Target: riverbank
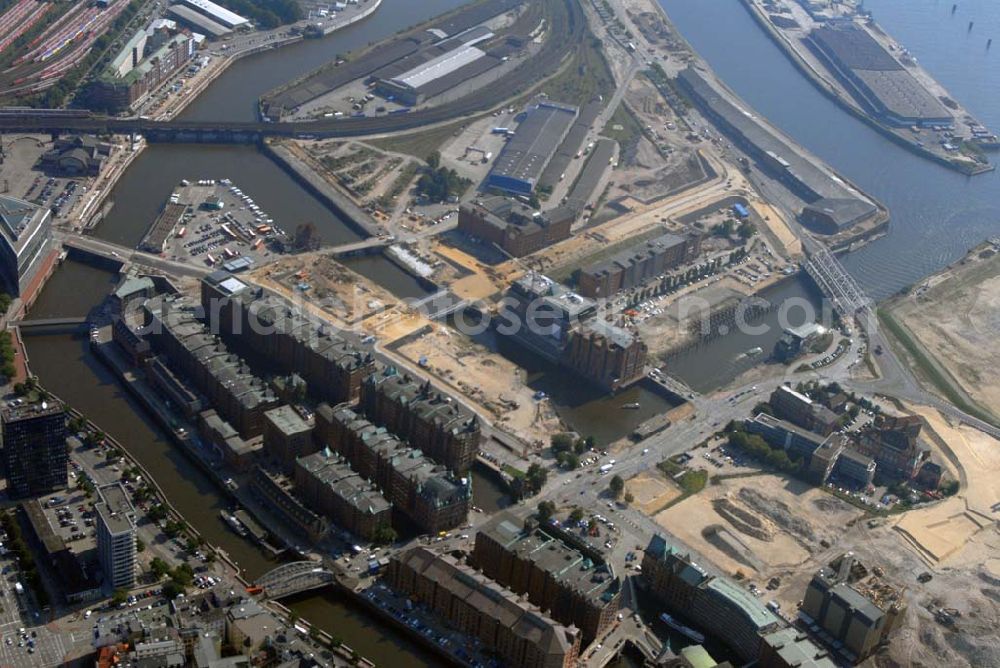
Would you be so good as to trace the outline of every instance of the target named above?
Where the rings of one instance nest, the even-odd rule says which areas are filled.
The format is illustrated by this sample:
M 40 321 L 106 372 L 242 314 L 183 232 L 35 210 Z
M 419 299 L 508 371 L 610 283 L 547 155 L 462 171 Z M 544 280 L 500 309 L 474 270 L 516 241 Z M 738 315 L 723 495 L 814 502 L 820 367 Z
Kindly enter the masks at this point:
M 995 164 L 982 164 L 967 160 L 957 161 L 936 153 L 900 134 L 862 109 L 844 92 L 820 73 L 799 51 L 774 24 L 754 0 L 740 0 L 741 4 L 773 43 L 785 54 L 794 67 L 810 81 L 817 89 L 852 115 L 867 124 L 889 140 L 921 157 L 969 176 L 983 174 L 995 170 Z
M 995 323 L 1000 316 L 1000 299 L 997 288 L 1000 283 L 1000 243 L 985 243 L 972 249 L 966 257 L 927 279 L 912 289 L 884 303 L 879 309 L 879 320 L 891 336 L 890 343 L 918 372 L 922 379 L 947 400 L 966 412 L 994 425 L 1000 424 L 1000 378 L 983 370 L 990 369 L 1000 355 L 1000 344 L 995 336 Z
M 336 59 L 311 70 L 266 92 L 259 98 L 257 112 L 259 118 L 269 118 L 265 111 L 270 101 L 288 91 L 301 86 L 311 79 L 316 79 L 333 68 L 340 66 L 346 60 L 360 60 L 372 55 L 385 45 L 380 43 L 374 44 L 370 43 L 356 52 L 340 53 Z M 408 38 L 419 34 L 435 25 L 452 19 L 473 7 L 486 4 L 492 0 L 478 0 L 473 3 L 460 6 L 445 13 L 425 20 L 397 32 L 398 38 Z M 382 0 L 377 0 L 376 8 L 381 4 Z M 326 94 L 327 91 L 310 99 Z M 324 36 L 331 33 L 323 31 Z M 309 101 L 304 99 L 300 104 Z
M 178 448 L 210 478 L 224 495 L 248 510 L 256 521 L 263 525 L 270 535 L 281 542 L 287 550 L 305 557 L 318 557 L 302 548 L 297 538 L 289 533 L 284 526 L 260 506 L 246 488 L 237 482 L 238 474 L 223 465 L 217 453 L 210 452 L 194 435 L 195 425 L 183 421 L 165 406 L 143 380 L 134 373 L 129 364 L 114 348 L 117 344 L 99 335 L 97 340 L 91 339 L 91 347 L 95 354 L 147 411 L 158 425 L 168 434 L 174 446 Z M 282 552 L 265 541 L 259 541 L 259 546 L 274 557 L 281 556 Z
M 144 116 L 155 116 L 159 120 L 171 120 L 181 113 L 207 88 L 236 62 L 246 57 L 299 43 L 305 39 L 307 31 L 312 38 L 324 38 L 368 18 L 381 6 L 383 0 L 364 0 L 372 4 L 356 14 L 354 8 L 344 9 L 350 14 L 342 19 L 321 19 L 317 21 L 304 20 L 289 26 L 282 26 L 272 31 L 253 33 L 246 48 L 229 51 L 230 44 L 227 39 L 221 46 L 226 52 L 222 58 L 210 62 L 207 68 L 189 78 L 182 94 L 166 99 L 159 108 L 142 108 Z M 163 83 L 155 93 L 164 89 L 173 79 Z
M 261 146 L 261 151 L 295 180 L 303 188 L 336 214 L 354 230 L 368 237 L 376 236 L 383 231 L 369 215 L 348 197 L 327 181 L 299 155 L 282 141 L 264 141 Z

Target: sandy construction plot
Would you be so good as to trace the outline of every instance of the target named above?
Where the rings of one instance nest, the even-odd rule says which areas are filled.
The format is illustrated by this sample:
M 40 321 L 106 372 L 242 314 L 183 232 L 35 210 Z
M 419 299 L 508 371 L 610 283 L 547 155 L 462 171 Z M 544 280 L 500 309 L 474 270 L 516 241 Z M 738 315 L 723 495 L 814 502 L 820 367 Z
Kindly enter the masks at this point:
M 546 445 L 552 433 L 560 429 L 559 421 L 548 401 L 536 401 L 533 397 L 534 391 L 524 383 L 524 372 L 510 361 L 444 326 L 432 324 L 428 333 L 398 348 L 396 352 L 414 364 L 419 364 L 429 373 L 457 390 L 492 416 L 497 424 L 535 445 Z
M 799 257 L 802 253 L 802 244 L 782 215 L 777 209 L 762 201 L 755 200 L 750 203 L 781 245 L 777 250 L 787 257 Z
M 964 484 L 956 496 L 930 507 L 909 511 L 894 526 L 924 560 L 931 564 L 948 563 L 981 563 L 990 555 L 974 539 L 981 530 L 996 524 L 1000 507 L 1000 442 L 977 430 L 967 427 L 952 427 L 934 409 L 912 408 L 927 420 L 929 425 L 947 445 L 950 451 L 950 467 Z
M 689 498 L 657 515 L 655 519 L 659 524 L 667 529 L 683 543 L 692 547 L 729 574 L 751 571 L 766 578 L 773 569 L 790 567 L 800 564 L 809 558 L 809 553 L 788 535 L 778 534 L 767 542 L 741 532 L 726 521 L 717 511 L 710 496 L 701 494 Z
M 1000 375 L 995 372 L 996 360 L 1000 359 L 1000 337 L 995 336 L 1000 329 L 1000 253 L 983 260 L 977 253 L 971 253 L 962 264 L 929 280 L 927 284 L 893 308 L 893 313 L 920 343 L 950 374 L 975 401 L 994 414 L 1000 414 Z
M 654 520 L 728 573 L 742 572 L 765 578 L 799 567 L 810 560 L 823 541 L 834 542 L 844 526 L 859 515 L 859 511 L 822 491 L 800 482 L 775 475 L 765 475 L 724 480 L 656 515 Z
M 626 490 L 634 496 L 633 505 L 643 513 L 650 514 L 681 495 L 681 490 L 675 485 L 655 473 L 643 472 L 630 479 L 626 483 Z
M 928 564 L 938 564 L 944 562 L 961 551 L 978 532 L 994 523 L 989 517 L 967 507 L 964 498 L 951 498 L 928 509 L 908 512 L 896 525 L 896 529 Z

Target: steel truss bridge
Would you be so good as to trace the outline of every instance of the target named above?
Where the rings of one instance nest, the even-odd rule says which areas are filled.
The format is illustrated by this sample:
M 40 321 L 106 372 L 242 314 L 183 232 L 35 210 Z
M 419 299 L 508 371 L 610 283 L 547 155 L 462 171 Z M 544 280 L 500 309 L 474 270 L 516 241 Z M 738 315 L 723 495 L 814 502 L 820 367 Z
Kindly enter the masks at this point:
M 823 293 L 830 299 L 835 310 L 846 319 L 872 312 L 873 302 L 856 281 L 846 270 L 837 258 L 824 247 L 820 247 L 811 252 L 808 260 L 803 264 L 803 268 L 816 283 Z
M 337 581 L 334 573 L 315 561 L 301 561 L 283 564 L 265 574 L 256 580 L 255 585 L 263 590 L 263 596 L 270 599 L 278 599 L 299 593 L 332 585 Z

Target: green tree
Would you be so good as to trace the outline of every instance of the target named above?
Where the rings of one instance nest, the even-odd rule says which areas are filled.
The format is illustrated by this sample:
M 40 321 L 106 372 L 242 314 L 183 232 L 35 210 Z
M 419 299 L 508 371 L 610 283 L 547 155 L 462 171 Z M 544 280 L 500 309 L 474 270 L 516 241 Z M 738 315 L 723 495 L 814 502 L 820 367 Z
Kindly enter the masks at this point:
M 174 568 L 171 574 L 171 580 L 175 583 L 183 587 L 189 586 L 193 582 L 194 574 L 192 567 L 188 563 L 183 563 Z
M 562 452 L 566 452 L 572 449 L 576 440 L 571 433 L 562 432 L 553 435 L 550 442 L 553 453 L 557 454 Z
M 162 559 L 158 557 L 154 557 L 150 563 L 150 570 L 157 580 L 161 579 L 170 572 L 170 566 Z
M 383 524 L 377 527 L 373 535 L 373 542 L 380 545 L 387 545 L 395 542 L 398 537 L 397 533 L 389 524 Z
M 144 541 L 137 537 L 136 540 L 136 552 L 140 553 L 144 552 L 146 548 Z
M 116 606 L 120 605 L 127 600 L 128 594 L 126 590 L 120 588 L 115 590 L 113 594 L 111 599 L 111 603 Z
M 553 515 L 555 511 L 555 505 L 550 501 L 543 501 L 538 504 L 537 508 L 536 515 L 541 523 L 547 523 L 548 521 Z
M 526 483 L 531 493 L 538 493 L 544 486 L 547 480 L 547 470 L 537 463 L 532 463 L 529 467 L 525 475 Z
M 172 600 L 185 591 L 185 588 L 173 581 L 169 581 L 162 587 L 163 594 L 168 600 Z
M 583 509 L 578 506 L 573 509 L 569 515 L 569 521 L 575 524 L 578 523 L 583 519 L 584 515 Z
M 624 480 L 620 476 L 616 474 L 611 479 L 609 483 L 609 489 L 616 498 L 620 497 L 624 489 Z

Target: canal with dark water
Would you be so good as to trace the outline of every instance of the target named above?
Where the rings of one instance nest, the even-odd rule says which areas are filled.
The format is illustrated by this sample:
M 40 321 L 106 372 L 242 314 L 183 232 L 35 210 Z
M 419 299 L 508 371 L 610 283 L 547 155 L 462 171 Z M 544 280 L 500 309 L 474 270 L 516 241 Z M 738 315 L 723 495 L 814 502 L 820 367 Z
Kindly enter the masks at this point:
M 996 174 L 967 178 L 928 162 L 898 147 L 833 104 L 798 73 L 735 0 L 661 0 L 682 33 L 735 91 L 782 129 L 887 205 L 893 217 L 889 235 L 845 259 L 845 263 L 875 298 L 884 298 L 951 262 L 989 235 L 1000 234 L 1000 183 Z M 222 548 L 253 577 L 274 565 L 259 549 L 228 531 L 217 515 L 229 502 L 198 468 L 179 452 L 89 351 L 85 337 L 35 336 L 25 338 L 31 366 L 43 384 L 121 441 L 154 476 L 181 513 L 212 543 Z M 307 221 L 315 223 L 326 240 L 335 243 L 355 239 L 357 235 L 254 148 L 155 145 L 143 152 L 114 190 L 115 207 L 97 229 L 98 237 L 135 245 L 181 178 L 231 178 L 287 230 Z M 986 29 L 1000 33 L 1000 4 L 985 0 L 963 0 L 957 17 L 950 17 L 950 4 L 931 0 L 866 0 L 879 22 L 905 45 L 963 103 L 993 129 L 1000 128 L 1000 50 L 985 51 Z M 343 53 L 460 4 L 462 0 L 386 0 L 374 18 L 339 34 L 241 60 L 214 83 L 182 116 L 191 119 L 254 119 L 257 98 L 265 91 Z M 380 665 L 430 666 L 439 663 L 424 650 L 336 595 L 307 595 L 289 602 L 293 610 L 344 640 Z M 541 365 L 525 360 L 531 386 L 546 391 L 569 422 L 584 433 L 611 438 L 617 430 L 603 431 L 621 412 L 617 398 L 594 401 L 571 382 Z M 38 317 L 84 315 L 103 299 L 113 283 L 111 274 L 69 261 L 56 272 L 31 312 Z M 672 362 L 671 370 L 697 389 L 715 388 L 750 367 L 740 353 L 777 335 L 773 331 L 764 337 L 727 336 Z M 510 502 L 497 484 L 474 471 L 475 504 L 489 511 Z M 373 261 L 358 269 L 407 297 L 406 275 L 387 278 L 389 272 Z M 778 300 L 796 296 L 813 299 L 803 281 L 792 281 L 776 289 Z M 667 407 L 640 393 L 634 399 L 654 412 Z M 964 29 L 970 19 L 977 23 L 971 36 Z

